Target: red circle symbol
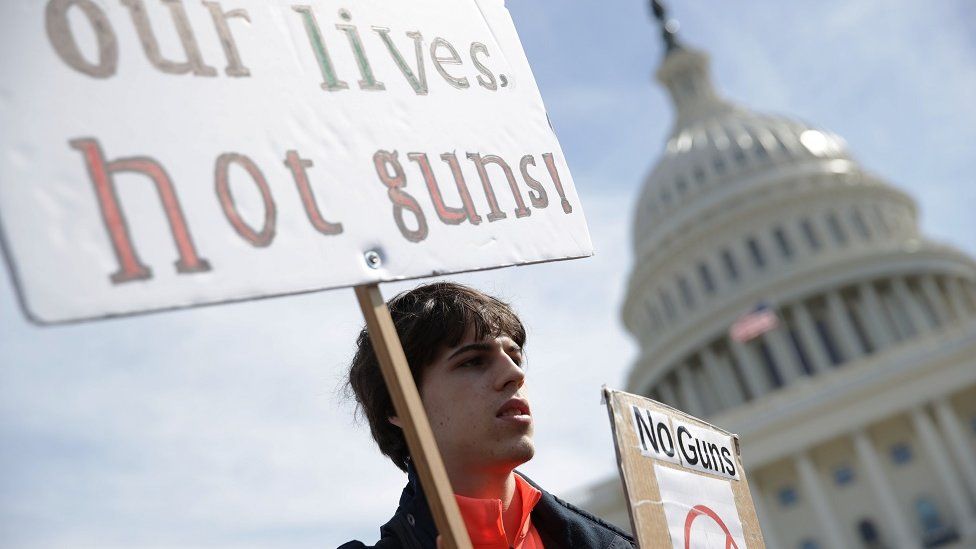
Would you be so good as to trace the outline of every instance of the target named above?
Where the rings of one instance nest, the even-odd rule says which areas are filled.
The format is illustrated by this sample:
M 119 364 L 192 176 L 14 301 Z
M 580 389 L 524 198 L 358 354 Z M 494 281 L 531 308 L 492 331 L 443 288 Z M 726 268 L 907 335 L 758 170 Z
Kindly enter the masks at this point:
M 726 537 L 725 549 L 739 549 L 733 538 L 733 536 L 724 522 L 713 510 L 704 505 L 695 505 L 689 512 L 686 518 L 684 527 L 685 549 L 690 549 L 690 536 L 692 524 L 697 517 L 703 515 L 707 516 L 713 520 L 723 531 Z

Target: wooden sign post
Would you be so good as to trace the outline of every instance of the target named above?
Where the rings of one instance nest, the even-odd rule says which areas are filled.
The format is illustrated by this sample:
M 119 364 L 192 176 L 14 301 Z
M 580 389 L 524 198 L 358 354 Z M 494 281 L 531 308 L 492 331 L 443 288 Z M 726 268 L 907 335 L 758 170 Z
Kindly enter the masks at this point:
M 469 549 L 471 544 L 424 409 L 391 316 L 377 284 L 356 286 L 355 291 L 366 322 L 368 332 L 396 411 L 403 424 L 403 428 L 412 459 L 420 477 L 424 492 L 445 548 L 452 549 Z
M 610 416 L 619 467 L 634 534 L 640 546 L 647 548 L 700 549 L 765 549 L 757 515 L 740 457 L 738 437 L 690 415 L 653 400 L 604 387 L 604 397 Z

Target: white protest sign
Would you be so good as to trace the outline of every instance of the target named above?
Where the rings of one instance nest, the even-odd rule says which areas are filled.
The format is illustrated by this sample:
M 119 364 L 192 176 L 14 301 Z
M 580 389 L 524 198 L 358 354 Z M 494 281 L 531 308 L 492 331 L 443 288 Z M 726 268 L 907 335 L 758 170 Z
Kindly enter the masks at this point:
M 641 547 L 672 547 L 676 549 L 762 549 L 764 544 L 746 473 L 743 469 L 737 436 L 666 405 L 644 397 L 604 388 L 604 397 L 610 416 L 618 462 L 634 534 Z
M 657 479 L 673 549 L 713 549 L 746 548 L 742 525 L 740 520 L 729 481 L 688 473 L 677 469 L 654 465 L 654 471 Z
M 352 3 L 318 0 L 11 0 L 0 4 L 2 58 L 0 72 L 0 225 L 4 250 L 26 312 L 37 322 L 57 322 L 584 256 L 593 253 L 580 202 L 512 22 L 502 0 L 362 0 Z

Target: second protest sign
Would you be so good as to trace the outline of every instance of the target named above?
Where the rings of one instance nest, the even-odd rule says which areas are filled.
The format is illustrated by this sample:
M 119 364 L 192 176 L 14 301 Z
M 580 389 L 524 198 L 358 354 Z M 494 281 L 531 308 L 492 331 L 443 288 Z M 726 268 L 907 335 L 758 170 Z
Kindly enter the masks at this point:
M 621 475 L 634 534 L 642 547 L 669 547 L 675 549 L 761 549 L 765 547 L 756 512 L 740 457 L 738 437 L 700 420 L 648 398 L 604 388 L 604 395 L 610 416 Z

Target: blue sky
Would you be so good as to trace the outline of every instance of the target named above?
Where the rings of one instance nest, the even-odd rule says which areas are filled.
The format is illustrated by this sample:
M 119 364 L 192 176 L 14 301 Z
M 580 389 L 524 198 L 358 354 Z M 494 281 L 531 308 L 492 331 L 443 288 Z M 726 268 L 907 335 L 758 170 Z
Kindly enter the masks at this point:
M 5 271 L 0 277 L 0 544 L 5 547 L 331 547 L 355 537 L 371 543 L 394 508 L 404 478 L 378 454 L 341 389 L 341 378 L 361 319 L 351 291 L 345 290 L 42 330 L 25 322 Z M 553 492 L 566 493 L 616 472 L 606 416 L 598 401 L 600 384 L 621 385 L 636 351 L 617 318 L 630 262 L 630 215 L 643 177 L 656 159 L 671 124 L 670 106 L 651 76 L 662 54 L 645 2 L 508 2 L 582 198 L 598 255 L 582 261 L 501 270 L 456 277 L 513 302 L 529 326 L 529 384 L 538 426 L 538 457 L 523 469 Z M 976 101 L 976 5 L 971 2 L 865 1 L 778 2 L 762 0 L 745 3 L 692 1 L 671 3 L 684 42 L 711 54 L 716 85 L 727 97 L 758 110 L 791 115 L 842 135 L 861 164 L 918 199 L 923 233 L 976 254 L 976 183 Z M 384 285 L 387 296 L 409 285 Z

